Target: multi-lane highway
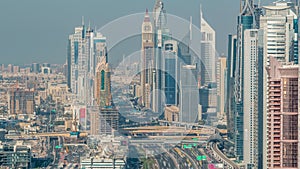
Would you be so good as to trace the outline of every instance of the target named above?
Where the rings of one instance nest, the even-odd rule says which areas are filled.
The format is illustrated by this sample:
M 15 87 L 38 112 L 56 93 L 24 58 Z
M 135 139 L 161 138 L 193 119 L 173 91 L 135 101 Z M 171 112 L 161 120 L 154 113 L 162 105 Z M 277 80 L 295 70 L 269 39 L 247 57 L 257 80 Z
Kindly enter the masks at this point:
M 157 167 L 160 169 L 176 169 L 178 168 L 174 159 L 169 152 L 165 151 L 166 150 L 159 145 L 157 144 L 145 144 L 147 145 L 143 145 L 143 147 L 146 151 L 148 158 L 154 158 L 156 163 L 157 163 Z
M 192 162 L 192 159 L 184 153 L 183 152 L 180 148 L 176 147 L 172 149 L 170 150 L 172 151 L 170 151 L 173 156 L 175 156 L 175 157 L 178 162 L 178 166 L 180 169 L 185 168 L 192 168 L 196 169 Z

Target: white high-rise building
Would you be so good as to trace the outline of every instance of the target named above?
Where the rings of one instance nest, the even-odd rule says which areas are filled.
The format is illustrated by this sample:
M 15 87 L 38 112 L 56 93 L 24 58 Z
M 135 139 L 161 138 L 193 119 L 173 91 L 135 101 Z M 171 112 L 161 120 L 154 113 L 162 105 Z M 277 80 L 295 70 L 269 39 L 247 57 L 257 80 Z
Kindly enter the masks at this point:
M 69 73 L 70 87 L 73 93 L 78 94 L 78 96 L 82 96 L 84 91 L 84 83 L 83 79 L 85 76 L 85 70 L 88 66 L 84 64 L 87 59 L 85 51 L 85 47 L 86 43 L 85 38 L 85 34 L 86 32 L 84 24 L 83 26 L 77 27 L 75 28 L 75 32 L 69 36 L 69 48 L 68 50 L 69 54 L 68 59 L 69 59 L 68 63 L 70 64 Z M 84 98 L 86 97 L 82 97 L 80 98 Z
M 244 74 L 243 79 L 244 83 L 243 90 L 244 91 L 243 98 L 244 104 L 243 108 L 244 116 L 244 143 L 243 141 L 244 147 L 244 159 L 245 163 L 250 164 L 254 166 L 258 166 L 258 75 L 258 56 L 259 58 L 258 51 L 258 29 L 248 29 L 244 31 L 244 61 L 243 59 L 244 65 Z
M 270 57 L 274 58 L 281 63 L 287 63 L 293 61 L 296 63 L 298 62 L 298 22 L 297 11 L 298 9 L 294 7 L 293 3 L 285 1 L 276 1 L 273 6 L 264 6 L 263 9 L 265 10 L 264 15 L 260 17 L 260 28 L 263 32 L 262 38 L 264 62 L 263 65 L 264 68 L 270 66 Z M 273 163 L 275 159 L 268 159 L 268 156 L 271 157 L 272 153 L 268 147 L 268 133 L 267 122 L 270 118 L 268 113 L 270 108 L 268 104 L 270 96 L 269 95 L 269 77 L 266 69 L 264 69 L 263 76 L 263 116 L 264 114 L 263 121 L 264 130 L 263 136 L 264 140 L 263 151 L 264 152 L 263 157 L 263 168 L 271 168 L 279 166 Z M 279 150 L 283 150 L 283 147 L 279 147 Z M 280 153 L 282 157 L 285 154 Z
M 292 3 L 283 1 L 278 1 L 280 2 L 276 2 L 274 6 L 264 6 L 265 11 L 265 15 L 260 17 L 260 27 L 264 32 L 263 41 L 264 39 L 264 56 L 266 57 L 265 61 L 265 65 L 269 65 L 269 57 L 271 56 L 275 58 L 281 62 L 289 62 L 294 60 L 294 54 L 292 46 L 294 38 L 297 38 L 297 35 L 294 30 L 295 26 L 294 24 L 297 19 L 297 15 Z
M 223 122 L 225 122 L 226 116 L 225 112 L 226 112 L 225 108 L 226 98 L 226 86 L 227 68 L 227 61 L 226 57 L 222 56 L 223 57 L 219 57 L 217 64 L 217 79 L 216 77 L 217 85 L 218 105 L 218 110 L 219 114 L 218 115 L 220 120 L 221 118 Z
M 214 30 L 207 22 L 202 16 L 202 13 L 201 16 L 201 28 L 200 26 L 202 38 L 201 39 L 201 60 L 201 84 L 204 85 L 208 84 L 212 82 L 216 82 L 216 50 L 215 52 L 216 47 L 215 32 Z

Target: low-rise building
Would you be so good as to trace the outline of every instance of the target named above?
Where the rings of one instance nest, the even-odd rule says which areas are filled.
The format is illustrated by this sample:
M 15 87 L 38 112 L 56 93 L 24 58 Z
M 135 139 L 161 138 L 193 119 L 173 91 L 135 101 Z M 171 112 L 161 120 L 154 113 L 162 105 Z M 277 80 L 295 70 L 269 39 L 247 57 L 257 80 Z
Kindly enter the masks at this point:
M 6 144 L 2 143 L 0 145 L 0 166 L 10 168 L 18 168 L 27 169 L 31 168 L 31 147 L 28 145 L 24 145 L 23 142 L 18 142 L 14 144 L 4 143 Z
M 165 109 L 165 118 L 167 121 L 174 122 L 178 122 L 179 120 L 179 107 L 172 105 L 168 106 L 166 106 Z
M 61 84 L 53 83 L 48 86 L 48 90 L 47 91 L 48 95 L 51 95 L 53 100 L 57 103 L 59 102 L 62 103 L 66 103 L 68 98 L 67 95 L 68 97 L 68 88 L 67 84 Z

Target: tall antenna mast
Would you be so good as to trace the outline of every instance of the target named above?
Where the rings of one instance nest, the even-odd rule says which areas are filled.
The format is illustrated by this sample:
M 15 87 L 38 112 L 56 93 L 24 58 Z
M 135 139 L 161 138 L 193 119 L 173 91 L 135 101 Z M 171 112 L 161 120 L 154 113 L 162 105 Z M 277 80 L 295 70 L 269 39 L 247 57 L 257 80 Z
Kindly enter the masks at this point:
M 82 26 L 84 26 L 84 16 L 82 16 Z
M 200 4 L 200 18 L 202 18 L 203 17 L 202 4 Z
M 192 16 L 190 16 L 190 25 L 189 29 L 190 33 L 190 44 L 192 40 Z
M 243 8 L 243 1 L 245 0 L 240 0 L 240 12 L 242 12 Z

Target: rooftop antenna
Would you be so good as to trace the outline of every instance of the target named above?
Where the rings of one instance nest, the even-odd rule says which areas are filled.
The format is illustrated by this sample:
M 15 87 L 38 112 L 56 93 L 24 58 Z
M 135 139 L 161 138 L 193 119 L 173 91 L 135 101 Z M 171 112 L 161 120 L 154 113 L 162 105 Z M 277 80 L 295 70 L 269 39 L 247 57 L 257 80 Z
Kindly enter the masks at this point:
M 200 18 L 202 18 L 203 17 L 202 4 L 200 2 Z
M 190 25 L 189 29 L 190 33 L 190 44 L 192 40 L 192 16 L 190 16 Z
M 84 24 L 84 16 L 82 16 L 82 27 Z
M 202 4 L 200 2 L 200 20 L 199 29 L 201 29 L 202 25 L 203 12 L 202 8 Z

